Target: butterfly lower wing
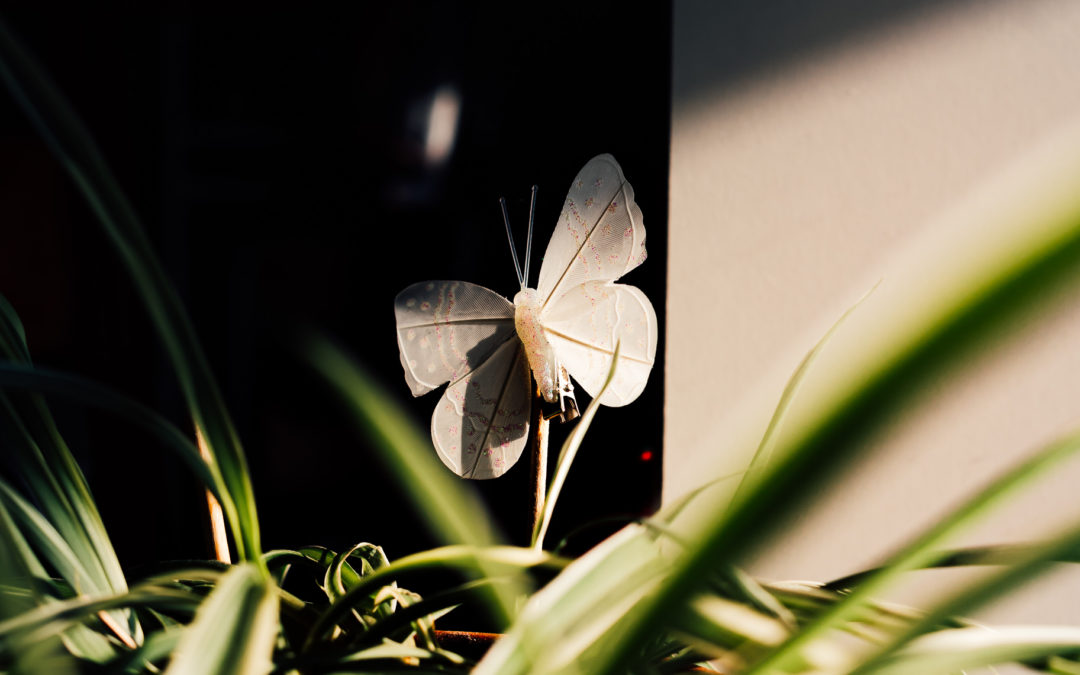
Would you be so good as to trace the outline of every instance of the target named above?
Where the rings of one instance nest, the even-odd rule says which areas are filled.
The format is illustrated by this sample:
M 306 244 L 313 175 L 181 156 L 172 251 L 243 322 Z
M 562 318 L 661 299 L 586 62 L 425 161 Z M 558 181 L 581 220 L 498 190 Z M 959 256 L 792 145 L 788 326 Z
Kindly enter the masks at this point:
M 646 256 L 645 235 L 641 212 L 634 201 L 634 192 L 614 158 L 606 154 L 595 157 L 584 166 L 572 183 L 560 217 L 545 253 L 537 285 L 538 296 L 545 305 L 558 299 L 561 294 L 587 281 L 599 280 L 613 281 L 643 262 Z
M 444 393 L 432 417 L 432 437 L 437 453 L 446 466 L 460 476 L 473 479 L 498 478 L 516 463 L 527 443 L 532 393 L 530 372 L 519 340 L 513 339 L 498 347 L 484 363 L 450 385 Z
M 429 281 L 410 285 L 395 297 L 395 311 L 399 352 L 406 379 L 414 396 L 419 396 L 445 383 L 459 379 L 484 363 L 498 347 L 515 335 L 513 305 L 497 293 L 478 285 L 459 281 Z
M 541 320 L 545 333 L 559 361 L 576 381 L 593 397 L 600 390 L 608 375 L 616 343 L 620 343 L 620 355 L 614 378 L 601 400 L 603 405 L 620 406 L 634 401 L 644 388 L 654 363 L 658 336 L 656 314 L 648 298 L 636 287 L 592 280 L 568 290 L 542 311 Z

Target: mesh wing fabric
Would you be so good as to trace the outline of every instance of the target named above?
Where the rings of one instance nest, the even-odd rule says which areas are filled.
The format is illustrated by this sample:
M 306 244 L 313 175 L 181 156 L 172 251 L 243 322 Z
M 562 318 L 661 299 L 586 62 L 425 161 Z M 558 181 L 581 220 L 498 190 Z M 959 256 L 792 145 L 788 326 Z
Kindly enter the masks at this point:
M 436 450 L 443 462 L 456 473 L 464 478 L 487 479 L 499 477 L 516 463 L 527 443 L 532 390 L 529 370 L 521 344 L 514 340 L 505 342 L 483 364 L 449 386 L 440 400 L 432 417 L 431 433 Z
M 620 342 L 620 356 L 613 381 L 599 401 L 607 406 L 622 406 L 635 400 L 644 388 L 654 361 L 657 344 L 657 321 L 653 307 L 645 295 L 636 287 L 593 280 L 580 285 L 563 294 L 557 303 L 549 306 L 543 318 L 548 339 L 560 362 L 590 396 L 595 397 L 607 379 L 616 342 Z
M 526 442 L 531 390 L 528 370 L 514 326 L 514 306 L 507 299 L 484 287 L 461 281 L 426 281 L 408 286 L 394 299 L 400 357 L 407 382 L 416 397 L 449 382 L 432 418 L 432 439 L 441 460 L 459 476 L 481 479 L 498 477 L 516 463 Z
M 600 403 L 618 407 L 636 399 L 646 384 L 654 360 L 657 343 L 657 320 L 650 301 L 637 288 L 611 283 L 645 261 L 645 230 L 640 209 L 634 201 L 634 193 L 613 156 L 600 154 L 585 165 L 571 184 L 560 219 L 549 243 L 539 277 L 537 291 L 542 303 L 541 322 L 560 363 L 591 396 L 595 396 L 607 378 L 616 341 L 622 344 L 615 378 Z
M 572 182 L 560 218 L 546 250 L 537 285 L 537 293 L 545 308 L 570 289 L 587 281 L 599 280 L 613 281 L 643 262 L 646 256 L 645 235 L 641 212 L 633 199 L 633 189 L 625 179 L 619 166 L 610 155 L 599 155 L 586 164 Z
M 503 343 L 516 337 L 514 325 L 514 306 L 503 297 L 481 286 L 462 281 L 429 281 L 410 285 L 394 298 L 399 352 L 406 379 L 414 396 L 428 392 L 445 383 L 459 379 L 478 367 Z

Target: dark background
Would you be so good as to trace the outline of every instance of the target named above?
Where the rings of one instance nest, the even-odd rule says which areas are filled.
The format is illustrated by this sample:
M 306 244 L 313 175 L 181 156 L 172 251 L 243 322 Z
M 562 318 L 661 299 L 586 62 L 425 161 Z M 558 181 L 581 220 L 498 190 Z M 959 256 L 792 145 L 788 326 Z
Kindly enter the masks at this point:
M 51 3 L 0 9 L 0 16 L 46 68 L 91 131 L 139 215 L 187 305 L 246 448 L 267 548 L 320 544 L 339 549 L 364 540 L 383 545 L 392 559 L 432 544 L 400 486 L 383 470 L 325 384 L 307 370 L 295 345 L 296 329 L 310 326 L 332 336 L 371 369 L 426 430 L 439 393 L 411 399 L 398 360 L 391 301 L 401 287 L 426 279 L 464 279 L 511 296 L 518 289 L 496 200 L 505 195 L 519 239 L 524 237 L 530 185 L 539 184 L 534 271 L 573 177 L 590 156 L 610 151 L 635 188 L 648 233 L 649 260 L 624 279 L 649 295 L 664 326 L 671 27 L 670 3 L 531 3 L 527 11 L 449 3 L 392 3 L 277 11 L 256 5 L 244 10 Z M 36 362 L 104 382 L 150 405 L 187 430 L 179 389 L 131 283 L 83 200 L 5 91 L 0 89 L 0 290 L 22 315 Z M 55 401 L 63 432 L 87 475 L 124 566 L 135 574 L 155 560 L 209 557 L 202 491 L 178 461 L 124 422 Z M 642 397 L 627 408 L 601 410 L 568 482 L 549 540 L 593 522 L 648 514 L 658 504 L 660 484 L 664 346 L 661 341 L 652 378 Z M 512 540 L 526 539 L 527 460 L 504 478 L 470 485 L 480 491 Z M 461 112 L 452 154 L 443 164 L 423 161 L 425 122 L 433 92 L 449 88 L 460 94 Z M 573 540 L 579 549 L 616 528 L 614 521 L 590 527 Z M 555 454 L 566 430 L 557 428 L 551 445 Z

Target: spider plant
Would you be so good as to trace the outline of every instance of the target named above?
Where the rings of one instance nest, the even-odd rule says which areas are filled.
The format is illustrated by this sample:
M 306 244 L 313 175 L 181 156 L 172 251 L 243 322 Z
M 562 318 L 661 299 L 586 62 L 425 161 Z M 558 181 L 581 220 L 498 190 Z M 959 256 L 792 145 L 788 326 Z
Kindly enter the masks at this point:
M 450 478 L 396 402 L 344 350 L 318 335 L 306 339 L 305 358 L 333 389 L 444 545 L 391 561 L 378 545 L 361 541 L 342 551 L 316 546 L 264 551 L 245 453 L 189 319 L 121 189 L 77 115 L 4 25 L 0 24 L 0 78 L 40 133 L 96 215 L 143 301 L 184 398 L 191 423 L 182 429 L 125 395 L 79 376 L 36 367 L 16 310 L 0 298 L 0 425 L 7 465 L 0 479 L 0 669 L 12 672 L 169 672 L 173 673 L 356 672 L 673 672 L 695 668 L 744 673 L 943 673 L 1014 661 L 1044 672 L 1080 673 L 1080 629 L 1069 626 L 983 630 L 962 616 L 1060 563 L 1075 563 L 1080 545 L 1080 522 L 1047 539 L 1010 547 L 954 550 L 951 538 L 1078 449 L 1080 434 L 1066 436 L 984 487 L 873 570 L 822 584 L 760 582 L 739 566 L 863 446 L 865 439 L 948 363 L 958 359 L 1043 294 L 1075 279 L 1080 262 L 1080 133 L 1072 131 L 1030 157 L 993 187 L 997 200 L 962 211 L 957 229 L 982 240 L 967 250 L 963 269 L 930 269 L 942 283 L 919 297 L 918 313 L 897 314 L 896 323 L 868 337 L 863 360 L 816 395 L 814 414 L 796 422 L 787 414 L 826 339 L 811 350 L 785 390 L 748 470 L 673 501 L 652 517 L 629 525 L 573 561 L 554 554 L 543 538 L 553 499 L 529 549 L 501 544 L 489 519 L 464 484 Z M 136 579 L 120 566 L 88 485 L 49 410 L 53 398 L 104 410 L 150 432 L 163 449 L 177 454 L 221 507 L 224 535 L 237 556 L 168 567 Z M 882 603 L 881 593 L 923 567 L 988 565 L 993 573 L 917 609 Z M 434 622 L 464 604 L 487 611 L 504 634 L 481 659 L 450 649 Z M 596 407 L 590 406 L 561 452 L 553 498 L 578 450 L 604 440 L 584 437 Z

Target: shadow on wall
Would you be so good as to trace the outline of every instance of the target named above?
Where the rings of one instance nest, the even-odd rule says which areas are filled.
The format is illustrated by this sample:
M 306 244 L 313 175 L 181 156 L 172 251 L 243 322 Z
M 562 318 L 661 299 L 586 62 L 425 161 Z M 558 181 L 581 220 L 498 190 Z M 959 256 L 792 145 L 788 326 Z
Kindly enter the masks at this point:
M 751 0 L 736 0 L 728 2 L 709 2 L 705 0 L 681 1 L 674 15 L 674 32 L 678 40 L 673 75 L 673 99 L 678 103 L 704 96 L 714 97 L 724 89 L 753 79 L 761 74 L 783 67 L 822 50 L 834 48 L 844 43 L 860 40 L 865 34 L 895 21 L 909 19 L 927 11 L 938 11 L 947 6 L 962 3 L 970 4 L 972 0 L 884 0 L 870 3 L 857 0 L 816 0 L 812 2 L 785 0 L 764 3 Z

